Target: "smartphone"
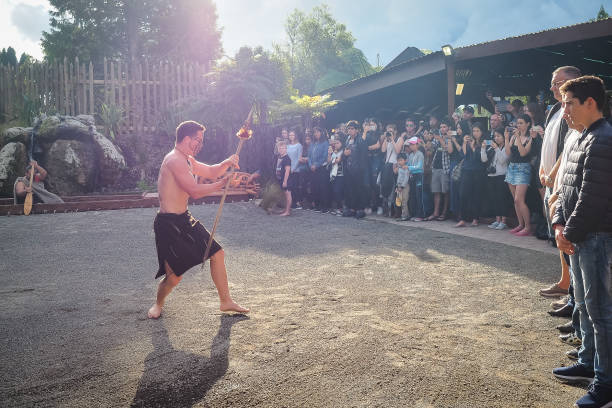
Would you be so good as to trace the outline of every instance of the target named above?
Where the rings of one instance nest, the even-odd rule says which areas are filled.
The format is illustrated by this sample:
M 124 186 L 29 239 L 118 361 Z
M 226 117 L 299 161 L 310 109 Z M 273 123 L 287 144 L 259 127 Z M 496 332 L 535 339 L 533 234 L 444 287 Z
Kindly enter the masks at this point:
M 457 131 L 452 131 L 452 130 L 447 133 L 451 136 L 455 136 L 457 135 Z
M 491 140 L 485 140 L 485 145 L 490 146 L 491 146 L 492 142 Z

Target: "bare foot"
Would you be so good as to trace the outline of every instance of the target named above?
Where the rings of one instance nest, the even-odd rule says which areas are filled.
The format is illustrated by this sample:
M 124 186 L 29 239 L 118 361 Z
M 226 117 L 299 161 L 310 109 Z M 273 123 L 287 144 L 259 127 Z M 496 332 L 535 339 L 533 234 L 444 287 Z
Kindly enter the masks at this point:
M 232 301 L 230 301 L 225 303 L 221 303 L 220 308 L 221 311 L 224 312 L 249 313 L 250 309 L 244 308 Z
M 455 225 L 454 226 L 455 228 L 464 227 L 466 226 L 466 223 L 464 221 L 460 221 Z
M 284 213 L 279 214 L 279 216 L 290 216 L 290 213 L 286 212 L 282 212 Z
M 155 319 L 159 318 L 161 314 L 162 308 L 155 304 L 149 309 L 148 313 L 148 317 L 151 319 Z

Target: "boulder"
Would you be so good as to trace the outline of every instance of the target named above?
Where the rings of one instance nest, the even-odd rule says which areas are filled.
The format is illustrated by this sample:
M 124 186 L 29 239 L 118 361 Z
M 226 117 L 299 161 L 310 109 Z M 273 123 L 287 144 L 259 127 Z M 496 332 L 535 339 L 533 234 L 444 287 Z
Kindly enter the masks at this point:
M 110 140 L 94 130 L 92 134 L 92 138 L 96 149 L 98 167 L 99 171 L 98 176 L 99 174 L 98 182 L 101 188 L 115 184 L 117 180 L 126 166 L 126 161 L 119 148 L 113 144 Z
M 91 139 L 90 130 L 90 125 L 83 123 L 86 122 L 75 117 L 65 116 L 48 116 L 41 120 L 36 133 L 37 140 L 42 143 L 48 142 L 52 142 L 58 139 L 76 140 L 85 141 Z
M 49 175 L 46 181 L 50 191 L 60 195 L 77 195 L 92 192 L 94 189 L 96 165 L 96 154 L 94 144 L 75 140 L 64 140 L 60 139 L 55 141 L 50 147 L 46 154 L 45 167 Z
M 28 146 L 30 142 L 31 137 L 32 127 L 13 127 L 5 130 L 1 136 L 0 141 L 0 147 L 10 143 L 18 142 Z
M 13 186 L 16 178 L 25 174 L 25 169 L 28 163 L 27 156 L 26 147 L 23 143 L 17 142 L 12 142 L 5 145 L 0 151 L 0 196 L 13 197 Z

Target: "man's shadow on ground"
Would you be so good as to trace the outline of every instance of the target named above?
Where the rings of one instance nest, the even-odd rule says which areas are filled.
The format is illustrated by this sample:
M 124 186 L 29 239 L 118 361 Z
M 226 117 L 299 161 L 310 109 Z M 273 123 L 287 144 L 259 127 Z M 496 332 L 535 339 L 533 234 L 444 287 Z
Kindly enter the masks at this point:
M 170 341 L 163 321 L 159 321 L 161 329 L 152 333 L 152 341 L 154 349 L 146 358 L 144 372 L 139 382 L 136 394 L 130 407 L 190 407 L 202 399 L 210 389 L 226 372 L 229 366 L 228 355 L 230 343 L 230 334 L 232 325 L 240 321 L 250 319 L 245 315 L 222 315 L 218 332 L 214 338 L 211 347 L 210 357 L 203 356 L 174 349 Z

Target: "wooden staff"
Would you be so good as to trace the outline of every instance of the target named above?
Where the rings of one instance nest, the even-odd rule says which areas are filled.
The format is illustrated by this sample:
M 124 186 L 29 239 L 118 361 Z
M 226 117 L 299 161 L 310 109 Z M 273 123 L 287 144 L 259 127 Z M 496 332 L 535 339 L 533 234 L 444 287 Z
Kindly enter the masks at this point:
M 31 191 L 27 192 L 24 203 L 24 215 L 28 215 L 31 213 L 33 201 L 33 190 L 32 192 L 33 184 L 33 178 L 35 171 L 35 167 L 31 164 L 31 173 L 29 182 L 29 186 Z M 29 155 L 30 163 L 32 162 L 33 147 L 34 139 L 34 134 L 32 131 L 29 151 Z
M 224 188 L 220 203 L 207 245 L 203 259 L 202 266 L 202 270 L 208 257 L 213 240 L 213 238 L 221 216 L 224 204 L 231 182 L 231 177 L 234 173 L 235 167 L 232 165 L 227 175 L 228 180 Z M 239 143 L 235 155 L 239 155 L 245 141 L 251 138 L 252 134 L 252 130 L 249 129 L 251 125 L 252 117 L 254 109 L 254 105 L 250 111 L 246 120 L 241 128 L 236 135 L 239 139 Z

